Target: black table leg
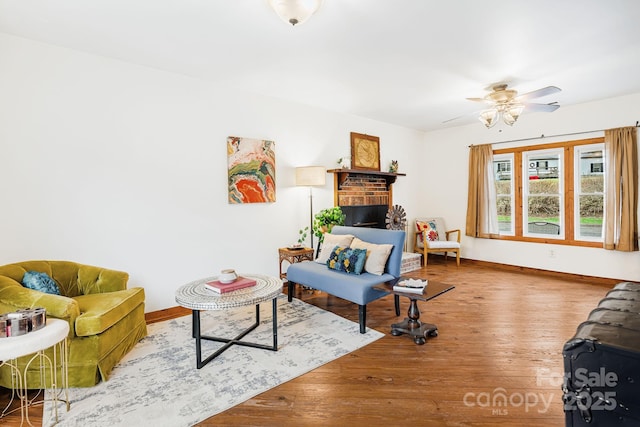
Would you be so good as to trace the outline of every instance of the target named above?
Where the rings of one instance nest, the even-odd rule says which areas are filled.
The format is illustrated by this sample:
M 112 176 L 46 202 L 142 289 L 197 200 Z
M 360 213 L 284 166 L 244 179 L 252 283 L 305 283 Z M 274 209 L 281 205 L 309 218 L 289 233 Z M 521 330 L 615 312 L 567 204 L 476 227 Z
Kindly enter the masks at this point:
M 421 345 L 425 344 L 427 335 L 428 336 L 434 337 L 438 335 L 437 325 L 422 322 L 419 320 L 420 314 L 416 299 L 410 298 L 410 304 L 407 317 L 402 322 L 391 325 L 391 335 L 398 336 L 404 334 L 411 336 L 416 344 Z
M 273 337 L 273 343 L 271 346 L 249 342 L 241 341 L 242 338 L 257 327 L 260 322 L 259 304 L 256 305 L 255 322 L 249 327 L 232 339 L 224 338 L 202 335 L 201 331 L 200 316 L 200 310 L 192 310 L 192 333 L 196 343 L 196 365 L 199 370 L 216 357 L 233 345 L 238 345 L 269 350 L 273 351 L 277 351 L 277 298 L 272 299 L 272 309 L 273 315 L 272 319 Z M 222 342 L 226 344 L 202 361 L 201 342 L 203 340 Z
M 192 310 L 192 335 L 195 339 L 196 347 L 196 365 L 198 369 L 202 367 L 201 358 L 201 352 L 200 319 L 200 310 Z

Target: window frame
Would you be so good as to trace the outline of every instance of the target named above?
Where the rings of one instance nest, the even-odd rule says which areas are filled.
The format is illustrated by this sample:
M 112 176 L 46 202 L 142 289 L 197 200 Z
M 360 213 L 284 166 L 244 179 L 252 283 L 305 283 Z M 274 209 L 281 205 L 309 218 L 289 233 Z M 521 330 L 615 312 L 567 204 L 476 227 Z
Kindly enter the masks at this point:
M 515 193 L 516 183 L 514 177 L 514 157 L 513 153 L 494 155 L 493 163 L 509 163 L 509 170 L 511 177 L 511 181 L 510 192 L 509 196 L 511 201 L 510 206 L 511 215 L 510 228 L 511 231 L 508 233 L 500 232 L 501 236 L 515 236 Z M 505 196 L 501 192 L 499 195 L 496 189 L 496 200 L 501 196 Z M 498 165 L 498 170 L 493 172 L 505 172 L 504 170 L 500 171 L 500 166 Z
M 546 149 L 529 150 L 523 151 L 522 165 L 523 171 L 526 165 L 530 167 L 536 157 L 553 156 L 558 156 L 558 162 L 557 171 L 559 206 L 559 218 L 560 234 L 556 236 L 539 233 L 530 233 L 527 226 L 530 221 L 528 214 L 528 198 L 533 195 L 529 191 L 529 170 L 527 170 L 527 177 L 524 176 L 520 182 L 522 186 L 522 196 L 520 206 L 522 206 L 522 231 L 523 237 L 546 238 L 557 240 L 564 240 L 566 235 L 564 222 L 566 209 L 564 201 L 565 191 L 565 182 L 563 174 L 565 158 L 563 149 L 556 148 Z M 549 170 L 549 159 L 543 160 L 535 160 L 535 166 L 538 171 L 541 167 L 542 162 L 544 169 Z M 537 193 L 533 196 L 539 196 Z M 556 194 L 551 195 L 556 197 Z
M 597 247 L 602 248 L 603 240 L 579 240 L 575 238 L 574 228 L 575 224 L 574 211 L 576 195 L 574 191 L 575 182 L 574 177 L 575 166 L 574 157 L 575 147 L 597 144 L 604 144 L 604 136 L 586 139 L 548 143 L 544 144 L 524 146 L 492 150 L 494 156 L 513 154 L 512 173 L 512 189 L 514 193 L 512 218 L 515 227 L 513 235 L 501 234 L 498 239 L 507 240 L 589 247 Z M 562 174 L 564 184 L 562 206 L 564 213 L 560 220 L 563 225 L 560 238 L 549 236 L 539 237 L 525 234 L 523 228 L 523 176 L 528 176 L 528 171 L 523 171 L 523 156 L 525 152 L 563 149 L 563 166 L 558 172 Z M 605 198 L 607 184 L 605 174 Z
M 575 195 L 574 208 L 574 212 L 579 212 L 580 208 L 580 195 L 602 195 L 604 204 L 604 197 L 606 197 L 606 175 L 604 172 L 604 142 L 600 143 L 583 144 L 575 146 L 574 159 L 574 165 L 576 172 L 574 176 L 574 189 Z M 602 151 L 602 162 L 596 164 L 602 165 L 602 170 L 594 173 L 598 173 L 603 174 L 603 189 L 602 193 L 583 193 L 579 182 L 581 178 L 580 171 L 581 152 L 586 152 L 589 151 Z M 586 241 L 602 243 L 604 238 L 604 223 L 599 238 L 595 238 L 587 236 L 579 236 L 578 241 Z M 580 218 L 579 214 L 574 217 L 574 228 L 579 231 L 579 224 Z M 590 172 L 594 174 L 593 167 L 594 163 L 590 163 Z

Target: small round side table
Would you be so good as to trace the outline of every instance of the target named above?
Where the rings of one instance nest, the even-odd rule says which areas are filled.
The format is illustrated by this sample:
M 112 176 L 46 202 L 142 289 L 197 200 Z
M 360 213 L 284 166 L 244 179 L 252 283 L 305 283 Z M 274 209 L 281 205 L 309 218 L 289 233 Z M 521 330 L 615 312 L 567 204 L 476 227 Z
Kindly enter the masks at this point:
M 69 411 L 68 386 L 68 370 L 67 338 L 69 331 L 69 324 L 64 320 L 51 318 L 47 318 L 45 326 L 38 330 L 20 336 L 0 338 L 0 366 L 5 364 L 9 366 L 13 372 L 12 377 L 15 386 L 12 391 L 12 396 L 5 410 L 9 408 L 15 396 L 20 399 L 21 425 L 26 421 L 28 425 L 33 426 L 29 419 L 28 408 L 34 402 L 28 400 L 28 391 L 27 372 L 32 363 L 39 361 L 41 372 L 44 379 L 48 368 L 51 386 L 50 395 L 53 402 L 52 411 L 55 411 L 55 420 L 58 421 L 58 408 L 59 393 L 57 381 L 58 356 L 61 360 L 61 385 L 64 390 L 67 408 Z M 17 361 L 18 357 L 33 355 L 24 367 L 24 374 L 20 371 Z M 49 348 L 53 348 L 52 358 L 44 352 Z M 5 415 L 4 411 L 0 416 Z

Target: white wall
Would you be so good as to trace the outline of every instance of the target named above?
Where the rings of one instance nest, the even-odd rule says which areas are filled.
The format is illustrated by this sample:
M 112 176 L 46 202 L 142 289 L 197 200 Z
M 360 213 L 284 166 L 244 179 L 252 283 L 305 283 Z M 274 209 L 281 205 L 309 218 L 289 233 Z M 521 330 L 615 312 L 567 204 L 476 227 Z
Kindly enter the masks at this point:
M 466 208 L 468 145 L 536 136 L 631 125 L 640 117 L 640 94 L 572 108 L 560 108 L 556 113 L 524 115 L 513 128 L 487 130 L 477 124 L 427 133 L 244 93 L 233 92 L 199 80 L 0 34 L 0 193 L 3 202 L 0 211 L 0 264 L 32 259 L 63 259 L 128 271 L 131 285 L 144 286 L 147 296 L 147 312 L 175 306 L 174 291 L 180 285 L 226 268 L 277 275 L 278 267 L 277 248 L 295 242 L 298 230 L 309 223 L 308 190 L 294 186 L 294 167 L 315 164 L 333 168 L 338 157 L 350 154 L 350 131 L 380 136 L 383 169 L 396 159 L 406 177 L 399 177 L 394 187 L 394 202 L 403 206 L 409 217 L 436 215 L 445 217 L 449 226 L 464 229 Z M 463 236 L 463 257 L 565 272 L 640 281 L 640 254 L 553 245 L 474 239 Z M 226 137 L 230 135 L 276 140 L 277 202 L 270 204 L 229 205 L 227 201 Z M 314 189 L 314 211 L 333 205 L 333 180 L 329 174 L 326 187 Z M 556 258 L 548 257 L 551 246 Z
M 203 81 L 0 34 L 0 193 L 3 202 L 0 211 L 0 265 L 29 259 L 70 260 L 130 272 L 130 285 L 144 286 L 147 297 L 147 312 L 175 306 L 174 291 L 180 285 L 225 269 L 278 275 L 278 248 L 296 242 L 298 230 L 309 223 L 308 189 L 294 186 L 294 167 L 313 164 L 334 168 L 338 157 L 350 154 L 350 131 L 380 136 L 383 169 L 394 159 L 409 177 L 399 178 L 394 187 L 394 201 L 411 211 L 417 202 L 410 190 L 410 178 L 419 176 L 411 156 L 421 148 L 423 133 L 399 127 L 243 93 L 233 93 Z M 229 135 L 275 140 L 276 144 L 277 201 L 270 204 L 229 205 L 227 196 L 226 139 Z M 326 187 L 314 189 L 314 211 L 333 206 L 333 175 L 328 175 Z
M 428 175 L 433 177 L 433 184 L 427 184 L 426 197 L 421 199 L 419 211 L 425 215 L 442 216 L 446 218 L 448 228 L 459 228 L 463 230 L 462 243 L 462 257 L 472 259 L 591 276 L 640 281 L 640 252 L 625 253 L 597 248 L 592 248 L 471 238 L 464 235 L 467 200 L 468 176 L 468 145 L 475 144 L 493 143 L 535 137 L 607 129 L 634 125 L 640 118 L 640 93 L 603 101 L 570 107 L 562 107 L 553 113 L 524 114 L 513 127 L 500 124 L 489 130 L 479 123 L 425 134 L 425 145 L 422 149 L 424 158 L 430 159 Z M 603 131 L 576 135 L 494 145 L 494 149 L 603 136 Z

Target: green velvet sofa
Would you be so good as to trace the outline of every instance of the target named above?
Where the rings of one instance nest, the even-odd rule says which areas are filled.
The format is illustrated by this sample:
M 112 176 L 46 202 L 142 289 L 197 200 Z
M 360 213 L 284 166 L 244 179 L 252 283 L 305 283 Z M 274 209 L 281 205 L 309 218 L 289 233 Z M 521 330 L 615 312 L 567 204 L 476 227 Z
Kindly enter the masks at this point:
M 68 339 L 68 363 L 69 387 L 89 387 L 107 380 L 112 369 L 147 333 L 144 311 L 145 294 L 143 288 L 135 287 L 127 289 L 128 273 L 65 261 L 28 261 L 0 266 L 0 313 L 7 313 L 26 308 L 45 307 L 47 317 L 62 319 L 68 321 L 70 328 Z M 58 285 L 61 295 L 55 295 L 29 289 L 22 286 L 21 281 L 26 271 L 36 271 L 48 274 Z M 29 388 L 42 388 L 38 363 L 32 363 L 27 374 Z M 0 371 L 0 386 L 11 388 L 11 376 L 7 366 L 1 366 Z M 18 359 L 18 363 L 23 369 L 29 356 Z

